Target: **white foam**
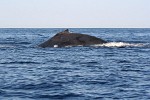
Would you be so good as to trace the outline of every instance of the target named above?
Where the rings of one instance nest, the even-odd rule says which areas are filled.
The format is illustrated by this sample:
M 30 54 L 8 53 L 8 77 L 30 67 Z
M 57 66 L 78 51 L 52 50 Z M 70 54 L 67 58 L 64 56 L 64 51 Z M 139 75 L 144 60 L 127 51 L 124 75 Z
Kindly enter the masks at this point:
M 108 42 L 110 43 L 98 44 L 92 46 L 101 47 L 140 47 L 144 46 L 144 44 L 138 43 L 132 43 L 118 42 Z
M 0 44 L 0 48 L 11 48 L 16 47 L 11 45 Z
M 74 47 L 76 46 L 74 45 L 68 45 L 66 46 L 64 47 Z M 76 47 L 80 47 L 84 45 L 77 45 Z
M 150 47 L 150 44 L 147 44 L 143 43 L 145 44 L 141 43 L 133 43 L 119 42 L 110 42 L 102 44 L 91 45 L 89 46 L 100 47 L 119 47 L 117 48 L 122 47 L 146 47 L 144 46 Z M 74 47 L 74 45 L 67 45 L 69 46 L 64 46 L 67 47 Z M 77 45 L 77 47 L 81 47 L 84 45 Z M 59 45 L 55 45 L 53 46 L 57 48 L 58 46 Z
M 54 48 L 57 48 L 58 46 L 59 45 L 54 45 Z

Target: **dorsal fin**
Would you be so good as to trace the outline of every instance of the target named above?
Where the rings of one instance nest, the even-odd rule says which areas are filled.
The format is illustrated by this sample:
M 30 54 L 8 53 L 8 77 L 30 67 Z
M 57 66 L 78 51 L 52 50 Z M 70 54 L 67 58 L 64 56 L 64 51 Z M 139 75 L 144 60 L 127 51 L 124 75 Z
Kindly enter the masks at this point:
M 70 33 L 69 30 L 70 29 L 67 29 L 63 31 L 56 34 L 56 36 L 60 34 L 66 34 Z
M 67 29 L 65 30 L 63 31 L 69 33 L 69 29 Z

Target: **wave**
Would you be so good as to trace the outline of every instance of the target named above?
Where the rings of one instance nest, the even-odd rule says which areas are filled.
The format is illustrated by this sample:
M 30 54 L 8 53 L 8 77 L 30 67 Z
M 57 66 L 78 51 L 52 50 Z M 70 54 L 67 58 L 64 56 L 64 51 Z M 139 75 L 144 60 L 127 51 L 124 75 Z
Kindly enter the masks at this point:
M 82 94 L 70 93 L 61 93 L 57 94 L 38 94 L 33 97 L 33 98 L 40 99 L 38 98 L 43 99 L 49 98 L 53 99 L 57 100 L 55 99 L 59 100 L 57 99 L 62 100 L 67 100 L 65 99 L 70 100 L 79 100 L 85 98 Z
M 118 48 L 123 47 L 150 47 L 150 43 L 133 43 L 119 42 L 110 42 L 101 44 L 89 45 L 92 47 L 116 47 Z M 75 47 L 71 45 L 67 45 L 69 46 L 64 46 L 67 47 Z M 79 45 L 76 47 L 83 47 L 83 45 Z
M 4 62 L 0 63 L 1 64 L 42 64 L 40 62 L 36 62 L 26 61 L 16 61 L 12 62 Z
M 150 48 L 150 43 L 133 43 L 119 42 L 107 42 L 109 43 L 100 44 L 90 45 L 93 47 L 146 47 Z M 15 48 L 16 46 L 15 45 L 5 44 L 0 44 L 0 48 Z M 64 46 L 67 47 L 75 47 L 71 45 L 67 45 L 69 46 Z M 78 45 L 78 47 L 82 47 L 84 45 Z M 57 46 L 53 46 L 56 48 L 57 48 Z
M 16 46 L 5 44 L 0 44 L 0 48 L 14 48 Z
M 147 45 L 148 44 L 138 43 L 132 43 L 118 42 L 108 42 L 110 43 L 99 44 L 93 45 L 91 46 L 98 47 L 143 47 Z

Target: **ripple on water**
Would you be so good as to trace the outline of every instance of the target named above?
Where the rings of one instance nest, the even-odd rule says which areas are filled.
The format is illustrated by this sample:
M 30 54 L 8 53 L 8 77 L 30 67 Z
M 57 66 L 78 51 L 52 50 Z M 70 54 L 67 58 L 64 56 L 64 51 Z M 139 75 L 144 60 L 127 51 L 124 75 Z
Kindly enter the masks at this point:
M 149 100 L 150 98 L 150 82 L 149 84 L 150 78 L 149 79 L 150 71 L 150 52 L 149 37 L 150 29 L 71 29 L 74 31 L 93 35 L 104 39 L 108 41 L 117 41 L 98 45 L 86 47 L 79 46 L 75 47 L 55 48 L 40 48 L 36 46 L 53 35 L 61 29 L 0 29 L 0 33 L 4 33 L 0 35 L 0 99 L 3 100 L 102 100 L 110 100 L 116 99 L 123 100 Z

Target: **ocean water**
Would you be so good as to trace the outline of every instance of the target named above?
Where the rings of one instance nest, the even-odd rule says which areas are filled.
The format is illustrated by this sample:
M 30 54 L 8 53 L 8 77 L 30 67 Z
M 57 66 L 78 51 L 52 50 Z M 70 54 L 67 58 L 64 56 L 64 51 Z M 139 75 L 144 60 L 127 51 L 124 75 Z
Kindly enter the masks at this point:
M 75 47 L 53 48 L 41 48 L 37 46 L 39 44 L 48 39 L 54 35 L 58 32 L 62 31 L 65 29 L 56 28 L 46 29 L 42 28 L 34 29 L 0 29 L 0 100 L 112 100 L 116 99 L 121 100 L 150 100 L 150 29 L 108 29 L 110 28 L 104 29 L 92 28 L 90 29 L 86 28 L 82 29 L 78 28 L 74 28 L 70 29 L 71 32 L 75 32 L 80 33 L 87 34 L 101 38 L 109 42 L 105 44 L 94 45 L 87 47 L 79 46 Z

